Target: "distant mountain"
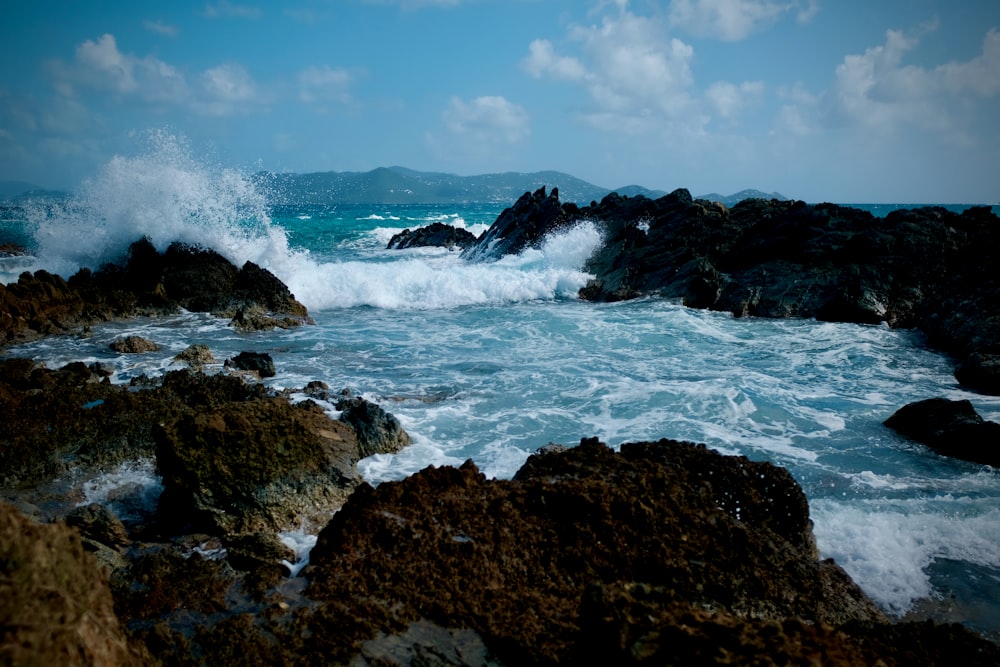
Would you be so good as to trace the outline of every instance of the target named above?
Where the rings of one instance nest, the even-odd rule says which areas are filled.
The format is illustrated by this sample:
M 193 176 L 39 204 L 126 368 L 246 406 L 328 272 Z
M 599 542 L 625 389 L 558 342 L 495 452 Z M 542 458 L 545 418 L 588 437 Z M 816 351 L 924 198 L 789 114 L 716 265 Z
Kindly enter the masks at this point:
M 526 191 L 533 191 L 543 186 L 549 188 L 558 187 L 561 200 L 587 203 L 603 197 L 610 191 L 567 174 L 554 171 L 526 173 L 510 172 L 469 176 L 417 171 L 400 167 L 381 167 L 368 172 L 326 172 L 299 174 L 258 173 L 254 178 L 265 190 L 274 203 L 305 203 L 318 204 L 339 203 L 362 204 L 432 204 L 485 202 L 512 203 Z
M 320 172 L 303 174 L 260 172 L 253 178 L 268 194 L 274 204 L 409 204 L 486 203 L 512 203 L 526 191 L 534 191 L 541 187 L 558 188 L 561 201 L 584 205 L 600 200 L 612 191 L 629 197 L 641 195 L 655 199 L 667 193 L 635 185 L 630 185 L 610 190 L 558 171 L 523 172 L 508 172 L 470 176 L 418 171 L 398 166 L 377 168 L 367 172 Z M 713 194 L 704 197 L 730 205 L 742 199 L 756 197 L 785 199 L 781 195 L 764 193 L 754 190 L 745 190 L 729 197 Z
M 767 193 L 754 189 L 746 189 L 728 196 L 725 196 L 715 193 L 700 196 L 695 198 L 724 203 L 728 207 L 746 199 L 763 199 L 768 200 L 775 199 L 786 202 L 788 198 L 778 193 Z

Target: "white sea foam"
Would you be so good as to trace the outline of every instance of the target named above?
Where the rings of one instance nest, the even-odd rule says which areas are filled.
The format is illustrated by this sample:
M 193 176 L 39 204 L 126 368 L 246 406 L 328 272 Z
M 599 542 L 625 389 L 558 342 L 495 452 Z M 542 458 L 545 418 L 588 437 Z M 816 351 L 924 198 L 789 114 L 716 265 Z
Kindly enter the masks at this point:
M 282 564 L 288 568 L 291 577 L 296 577 L 309 563 L 309 555 L 317 540 L 317 535 L 309 532 L 306 528 L 300 528 L 296 530 L 279 532 L 278 536 L 280 541 L 294 552 L 295 556 L 293 563 L 283 559 Z
M 452 253 L 432 252 L 400 255 L 391 261 L 375 262 L 350 261 L 346 262 L 316 263 L 303 258 L 275 269 L 297 297 L 313 310 L 368 306 L 386 309 L 444 309 L 470 305 L 512 303 L 574 296 L 590 277 L 580 267 L 601 240 L 593 224 L 583 224 L 549 238 L 542 246 L 491 264 L 473 264 L 464 262 Z
M 905 613 L 916 600 L 937 595 L 927 568 L 937 559 L 952 559 L 996 569 L 1000 567 L 1000 555 L 995 547 L 1000 541 L 1000 510 L 966 498 L 940 498 L 934 503 L 954 506 L 952 512 L 930 511 L 918 499 L 882 509 L 866 504 L 845 504 L 829 500 L 815 500 L 810 503 L 818 545 L 824 557 L 833 557 L 871 597 L 889 612 L 898 615 Z

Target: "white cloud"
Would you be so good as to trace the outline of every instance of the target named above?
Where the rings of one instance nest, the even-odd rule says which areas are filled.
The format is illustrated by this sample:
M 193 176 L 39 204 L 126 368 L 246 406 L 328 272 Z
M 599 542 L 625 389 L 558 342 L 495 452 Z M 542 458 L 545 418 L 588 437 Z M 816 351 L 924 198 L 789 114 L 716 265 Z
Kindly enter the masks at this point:
M 311 66 L 301 71 L 298 76 L 300 101 L 310 104 L 323 104 L 329 102 L 340 104 L 351 104 L 352 98 L 349 89 L 355 77 L 349 70 L 342 68 L 334 68 L 327 65 Z
M 537 79 L 545 75 L 550 75 L 554 78 L 571 81 L 581 80 L 588 76 L 585 67 L 575 58 L 556 55 L 552 45 L 548 40 L 536 39 L 529 46 L 529 56 L 522 61 L 522 67 Z
M 963 134 L 968 113 L 980 105 L 982 99 L 1000 96 L 1000 32 L 992 28 L 983 39 L 981 54 L 968 61 L 948 63 L 931 68 L 904 64 L 905 56 L 918 47 L 923 36 L 937 27 L 932 24 L 910 34 L 895 30 L 887 30 L 885 44 L 869 48 L 862 54 L 848 55 L 836 69 L 834 82 L 828 94 L 829 109 L 833 118 L 851 125 L 865 127 L 881 132 L 890 132 L 907 127 Z
M 530 75 L 578 83 L 587 91 L 593 107 L 582 114 L 583 119 L 598 128 L 625 134 L 641 134 L 657 131 L 697 134 L 701 132 L 706 119 L 694 94 L 694 78 L 691 68 L 695 50 L 679 39 L 668 37 L 665 25 L 653 18 L 638 16 L 629 11 L 625 0 L 618 0 L 610 14 L 597 25 L 571 27 L 568 42 L 579 49 L 579 57 L 558 54 L 548 40 L 536 40 L 530 44 L 528 56 L 522 62 L 522 66 Z
M 764 92 L 764 83 L 759 81 L 745 82 L 739 85 L 727 82 L 718 82 L 710 86 L 705 92 L 706 99 L 719 115 L 725 118 L 733 118 L 743 109 L 761 98 Z
M 467 102 L 457 97 L 452 97 L 443 115 L 445 126 L 452 135 L 468 143 L 470 148 L 493 146 L 500 144 L 515 144 L 527 138 L 530 134 L 530 119 L 524 108 L 500 96 L 481 96 Z
M 176 26 L 167 24 L 159 20 L 155 21 L 149 20 L 144 20 L 143 25 L 148 31 L 153 32 L 170 37 L 176 37 L 179 33 L 179 28 Z
M 201 74 L 201 87 L 204 97 L 197 103 L 204 113 L 212 115 L 228 115 L 246 110 L 260 100 L 256 84 L 242 65 L 232 63 L 210 68 Z
M 739 41 L 770 24 L 786 13 L 799 9 L 798 17 L 800 21 L 807 22 L 819 10 L 815 0 L 809 0 L 804 8 L 799 1 L 778 2 L 773 0 L 672 0 L 669 11 L 670 20 L 672 24 L 698 36 L 715 38 L 725 41 Z
M 188 78 L 176 67 L 153 56 L 140 57 L 120 51 L 114 35 L 106 34 L 95 41 L 88 40 L 78 47 L 74 61 L 68 64 L 59 61 L 49 62 L 49 70 L 55 89 L 66 99 L 80 99 L 80 93 L 85 90 L 111 91 L 115 94 L 114 101 L 136 101 L 160 107 L 181 107 L 198 114 L 220 116 L 257 110 L 268 103 L 268 99 L 243 65 L 236 63 L 227 63 L 203 71 L 189 83 Z

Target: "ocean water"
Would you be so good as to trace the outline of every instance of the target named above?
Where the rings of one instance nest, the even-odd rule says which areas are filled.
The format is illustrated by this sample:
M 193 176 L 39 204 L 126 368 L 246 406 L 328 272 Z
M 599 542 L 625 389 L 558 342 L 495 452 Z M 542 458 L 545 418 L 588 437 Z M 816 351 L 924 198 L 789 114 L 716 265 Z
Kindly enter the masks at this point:
M 245 349 L 271 353 L 279 372 L 268 384 L 294 390 L 315 379 L 361 394 L 398 416 L 415 443 L 396 455 L 378 455 L 361 461 L 362 474 L 373 484 L 403 477 L 429 465 L 457 465 L 471 457 L 488 477 L 509 478 L 535 449 L 551 442 L 574 444 L 582 437 L 597 436 L 610 445 L 664 437 L 705 443 L 720 451 L 786 467 L 806 491 L 821 555 L 835 558 L 889 614 L 931 613 L 940 619 L 957 620 L 1000 639 L 1000 470 L 943 458 L 883 427 L 882 421 L 905 403 L 934 396 L 969 399 L 984 418 L 1000 421 L 1000 399 L 963 390 L 954 380 L 951 360 L 928 348 L 919 332 L 801 320 L 738 319 L 654 298 L 611 304 L 586 303 L 574 296 L 589 277 L 580 268 L 601 239 L 597 227 L 586 223 L 547 239 L 542 247 L 491 264 L 468 264 L 448 249 L 384 250 L 390 236 L 403 229 L 441 221 L 479 234 L 492 223 L 504 205 L 386 206 L 271 206 L 242 174 L 197 161 L 178 141 L 162 136 L 147 152 L 110 161 L 71 201 L 29 207 L 20 223 L 35 255 L 0 264 L 0 279 L 11 281 L 21 270 L 43 268 L 65 275 L 113 258 L 144 233 L 161 249 L 175 239 L 204 244 L 240 263 L 250 259 L 273 271 L 309 309 L 316 323 L 288 331 L 240 334 L 206 314 L 183 313 L 171 318 L 111 323 L 94 329 L 90 338 L 50 338 L 9 349 L 6 354 L 32 357 L 54 368 L 70 361 L 103 361 L 116 366 L 115 382 L 174 368 L 173 356 L 192 343 L 208 344 L 219 363 Z M 153 498 L 159 489 L 152 462 L 137 462 L 86 484 L 86 499 L 113 502 L 116 488 L 132 483 Z M 161 352 L 128 356 L 111 353 L 107 343 L 124 334 L 139 334 L 161 344 Z M 305 554 L 312 539 L 307 530 L 282 534 L 281 538 Z

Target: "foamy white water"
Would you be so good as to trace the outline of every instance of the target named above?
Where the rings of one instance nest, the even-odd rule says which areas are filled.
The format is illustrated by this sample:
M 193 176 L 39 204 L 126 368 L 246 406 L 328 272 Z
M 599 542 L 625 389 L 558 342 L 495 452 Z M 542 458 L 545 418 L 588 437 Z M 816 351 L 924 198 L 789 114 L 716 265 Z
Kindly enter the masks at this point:
M 733 318 L 655 299 L 609 304 L 583 303 L 573 296 L 588 278 L 580 269 L 601 238 L 588 223 L 547 239 L 542 246 L 493 264 L 468 264 L 444 249 L 384 250 L 388 238 L 399 230 L 439 221 L 482 231 L 499 215 L 500 206 L 288 206 L 268 210 L 265 195 L 236 173 L 204 167 L 168 141 L 168 150 L 121 159 L 95 178 L 74 205 L 38 222 L 39 265 L 69 269 L 106 261 L 144 233 L 160 246 L 178 239 L 210 245 L 235 261 L 251 259 L 275 272 L 309 308 L 317 324 L 287 331 L 241 335 L 214 318 L 195 314 L 108 324 L 86 339 L 46 339 L 13 350 L 56 366 L 75 360 L 111 362 L 117 369 L 115 382 L 172 368 L 172 357 L 191 343 L 207 343 L 219 361 L 248 349 L 271 353 L 279 370 L 271 385 L 298 388 L 315 379 L 362 394 L 398 416 L 415 443 L 396 455 L 375 456 L 361 462 L 362 474 L 373 483 L 400 478 L 429 465 L 458 464 L 471 457 L 488 476 L 509 478 L 535 449 L 550 442 L 572 443 L 595 435 L 610 444 L 665 437 L 706 443 L 720 451 L 786 466 L 807 493 L 821 553 L 835 558 L 884 609 L 899 615 L 923 597 L 960 595 L 982 613 L 963 619 L 974 627 L 1000 632 L 1000 514 L 1000 472 L 939 456 L 883 427 L 882 421 L 905 403 L 934 396 L 969 399 L 985 418 L 1000 421 L 1000 399 L 967 392 L 952 377 L 952 361 L 926 347 L 918 334 L 875 326 Z M 107 343 L 126 332 L 143 335 L 163 346 L 160 353 L 127 356 L 111 353 Z M 52 236 L 89 225 L 96 232 L 82 248 L 56 243 Z

